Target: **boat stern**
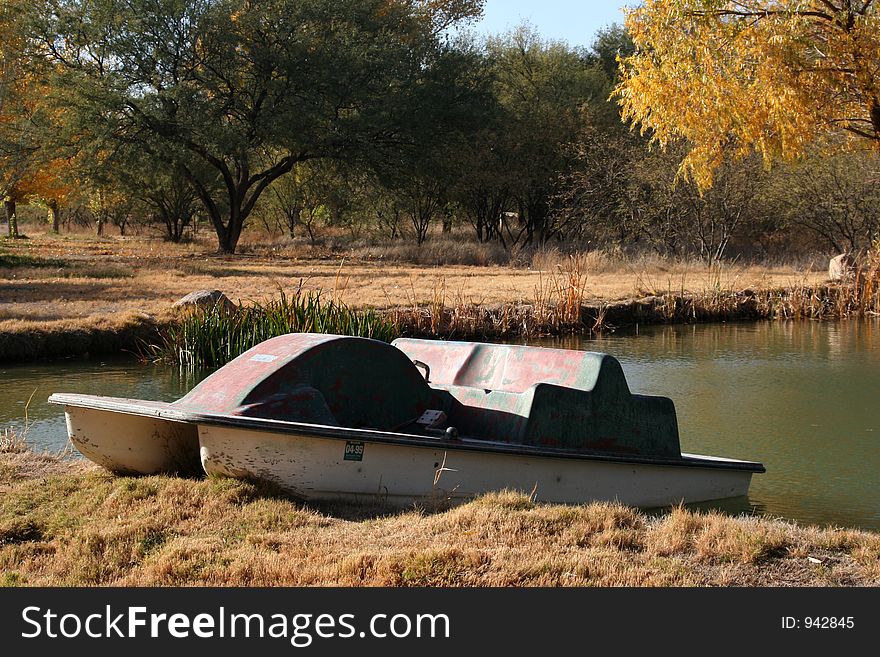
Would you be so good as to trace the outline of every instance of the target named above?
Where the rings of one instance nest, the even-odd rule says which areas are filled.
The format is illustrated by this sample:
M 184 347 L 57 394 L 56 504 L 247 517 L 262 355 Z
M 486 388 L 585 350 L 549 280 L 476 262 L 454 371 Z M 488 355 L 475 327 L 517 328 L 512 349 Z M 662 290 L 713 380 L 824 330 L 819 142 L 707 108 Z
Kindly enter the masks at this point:
M 89 398 L 79 395 L 52 395 L 50 402 L 64 405 L 68 436 L 71 442 L 83 456 L 117 474 L 132 475 L 175 474 L 188 474 L 201 472 L 197 425 L 160 417 L 155 403 L 139 409 L 135 405 L 129 411 L 107 408 L 114 402 L 130 401 L 107 398 Z

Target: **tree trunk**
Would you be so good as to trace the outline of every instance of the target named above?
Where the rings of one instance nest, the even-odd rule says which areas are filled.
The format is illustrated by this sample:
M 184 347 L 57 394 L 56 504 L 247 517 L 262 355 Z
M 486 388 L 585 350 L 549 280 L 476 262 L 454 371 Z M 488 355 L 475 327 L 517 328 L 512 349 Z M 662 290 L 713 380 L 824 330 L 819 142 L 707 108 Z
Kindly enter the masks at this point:
M 445 235 L 452 232 L 454 215 L 450 208 L 445 208 L 442 223 L 442 231 Z
M 226 183 L 229 206 L 228 222 L 224 223 L 219 205 L 213 199 L 209 190 L 193 173 L 184 167 L 182 171 L 204 206 L 217 234 L 219 253 L 234 254 L 245 222 L 259 197 L 272 182 L 282 175 L 289 172 L 297 160 L 289 156 L 257 176 L 248 178 L 247 157 L 237 162 L 238 182 L 234 181 L 231 173 L 224 163 L 214 158 L 208 160 L 222 172 Z
M 225 254 L 231 255 L 235 253 L 242 231 L 244 219 L 238 210 L 233 207 L 228 224 L 223 232 L 218 231 L 219 251 Z
M 870 112 L 872 124 L 875 135 L 875 139 L 880 140 L 880 102 L 875 97 L 870 104 Z
M 302 208 L 297 207 L 293 207 L 288 214 L 288 230 L 290 239 L 294 239 L 296 231 L 296 227 L 300 224 Z
M 103 237 L 104 223 L 104 218 L 98 218 L 96 224 L 96 237 Z
M 17 238 L 19 235 L 17 226 L 16 203 L 14 200 L 6 200 L 4 203 L 8 224 L 8 235 L 12 238 Z
M 48 219 L 51 225 L 52 232 L 55 234 L 59 234 L 60 220 L 60 213 L 58 204 L 56 200 L 50 200 L 48 203 Z

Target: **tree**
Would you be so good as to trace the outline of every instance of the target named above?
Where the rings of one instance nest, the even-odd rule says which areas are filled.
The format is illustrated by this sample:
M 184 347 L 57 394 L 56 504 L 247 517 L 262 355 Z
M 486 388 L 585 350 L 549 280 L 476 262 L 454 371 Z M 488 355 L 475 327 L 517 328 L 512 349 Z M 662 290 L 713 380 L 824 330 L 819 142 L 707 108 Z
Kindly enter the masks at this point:
M 626 119 L 636 124 L 656 142 L 665 146 L 682 137 L 690 146 L 680 172 L 692 177 L 704 188 L 712 183 L 712 173 L 728 154 L 743 156 L 756 148 L 768 161 L 802 154 L 808 143 L 819 137 L 840 143 L 846 135 L 861 143 L 880 147 L 880 15 L 874 0 L 649 0 L 627 13 L 626 26 L 633 39 L 637 53 L 622 60 L 622 80 L 616 91 Z
M 511 136 L 497 117 L 493 117 L 492 121 L 458 151 L 457 163 L 463 173 L 454 182 L 451 192 L 460 208 L 474 228 L 477 241 L 481 243 L 496 240 L 506 244 L 501 229 L 501 218 L 511 202 L 511 172 L 515 170 L 514 147 Z
M 542 244 L 557 234 L 553 221 L 552 204 L 560 172 L 564 171 L 570 160 L 567 146 L 576 136 L 581 127 L 582 109 L 585 104 L 596 106 L 604 105 L 610 89 L 609 81 L 590 53 L 573 49 L 560 42 L 545 42 L 527 25 L 501 38 L 489 39 L 486 52 L 495 78 L 495 89 L 502 114 L 494 147 L 509 150 L 506 154 L 495 152 L 490 161 L 508 161 L 509 193 L 519 219 L 519 226 L 503 225 L 508 246 L 520 242 Z M 484 188 L 496 198 L 501 198 L 504 188 L 491 181 Z M 493 207 L 492 198 L 486 195 L 483 207 Z
M 116 189 L 95 184 L 88 190 L 88 206 L 95 223 L 96 235 L 103 238 L 105 225 L 111 223 L 119 228 L 121 237 L 125 235 L 126 228 L 131 220 L 135 204 L 135 200 Z
M 279 178 L 271 187 L 272 194 L 270 204 L 282 218 L 290 239 L 294 238 L 302 219 L 303 212 L 312 204 L 309 193 L 309 187 L 312 171 L 309 167 L 309 163 L 299 163 L 290 174 Z M 313 242 L 313 237 L 310 232 L 310 236 Z
M 562 179 L 557 211 L 559 230 L 570 236 L 587 241 L 626 248 L 637 244 L 649 247 L 664 256 L 683 257 L 696 255 L 710 265 L 722 259 L 734 237 L 756 224 L 764 216 L 760 191 L 766 186 L 766 175 L 758 158 L 754 156 L 741 160 L 728 159 L 719 167 L 713 187 L 702 191 L 692 181 L 676 179 L 677 170 L 684 153 L 681 143 L 666 149 L 648 149 L 640 136 L 591 123 L 586 117 L 582 134 L 573 146 L 576 163 Z
M 162 226 L 165 238 L 175 243 L 180 242 L 194 219 L 200 205 L 198 196 L 183 174 L 182 166 L 170 167 L 162 160 L 132 144 L 121 144 L 114 151 L 77 162 L 77 172 L 92 197 L 100 190 L 97 208 L 102 208 L 101 212 L 92 211 L 96 217 L 103 216 L 119 227 L 123 234 L 129 220 L 137 215 L 144 223 L 155 223 Z M 211 193 L 215 194 L 222 184 L 218 173 L 201 159 L 191 156 L 187 160 L 188 170 L 195 171 Z M 92 198 L 89 205 L 94 206 L 96 201 Z M 125 201 L 137 201 L 126 205 Z M 111 213 L 105 211 L 112 207 Z
M 691 246 L 695 253 L 710 266 L 722 260 L 732 239 L 742 228 L 756 223 L 765 211 L 758 194 L 766 185 L 767 174 L 763 169 L 760 158 L 753 156 L 740 160 L 725 159 L 716 171 L 714 184 L 711 189 L 701 190 L 691 181 L 682 181 L 677 184 L 687 212 L 686 224 Z
M 780 168 L 774 172 L 772 184 L 766 191 L 766 202 L 778 208 L 788 228 L 803 227 L 819 238 L 836 253 L 854 253 L 871 247 L 880 236 L 880 157 L 873 153 L 859 154 L 839 154 L 828 156 L 813 152 L 809 157 Z
M 16 216 L 16 195 L 15 188 L 27 170 L 33 150 L 27 138 L 26 126 L 27 122 L 22 120 L 27 108 L 24 102 L 24 73 L 17 55 L 19 47 L 15 33 L 15 22 L 21 8 L 13 3 L 3 3 L 0 7 L 0 31 L 3 35 L 3 39 L 0 43 L 0 191 L 8 224 L 8 231 L 10 238 L 18 236 Z
M 467 118 L 465 98 L 479 91 L 467 88 L 466 63 L 442 37 L 449 26 L 480 13 L 482 0 L 227 0 L 44 0 L 44 6 L 36 11 L 29 30 L 34 53 L 52 82 L 53 98 L 61 114 L 63 141 L 94 152 L 131 144 L 165 163 L 171 173 L 179 170 L 196 191 L 216 231 L 221 252 L 234 252 L 245 222 L 264 190 L 299 163 L 319 158 L 380 159 L 400 149 L 419 149 Z M 198 157 L 211 171 L 205 176 L 189 164 Z M 211 187 L 217 176 L 224 182 L 219 193 Z
M 28 5 L 20 0 L 4 0 L 0 5 L 0 128 L 0 197 L 4 202 L 7 217 L 9 237 L 18 237 L 16 206 L 18 202 L 36 202 L 46 206 L 53 231 L 57 233 L 59 206 L 72 191 L 63 179 L 69 164 L 65 158 L 57 157 L 51 149 L 45 148 L 40 137 L 40 131 L 51 123 L 52 115 L 44 101 L 46 93 L 45 84 L 28 65 L 25 55 L 25 41 L 20 26 Z
M 626 28 L 618 24 L 614 24 L 598 30 L 591 46 L 592 51 L 595 55 L 601 68 L 609 80 L 617 81 L 620 71 L 618 59 L 632 56 L 634 52 L 634 44 Z

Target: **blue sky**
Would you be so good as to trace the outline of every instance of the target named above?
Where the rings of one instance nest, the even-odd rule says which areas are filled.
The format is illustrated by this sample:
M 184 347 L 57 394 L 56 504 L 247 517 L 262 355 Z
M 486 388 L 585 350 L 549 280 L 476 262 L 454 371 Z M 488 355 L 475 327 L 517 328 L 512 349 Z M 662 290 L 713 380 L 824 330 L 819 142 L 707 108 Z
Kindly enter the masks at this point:
M 620 10 L 624 5 L 638 5 L 638 0 L 619 1 L 615 0 L 487 0 L 483 20 L 475 26 L 477 31 L 484 34 L 495 34 L 505 32 L 526 20 L 536 27 L 539 34 L 544 38 L 568 41 L 572 45 L 589 46 L 592 42 L 595 31 L 614 22 L 623 23 L 623 15 Z

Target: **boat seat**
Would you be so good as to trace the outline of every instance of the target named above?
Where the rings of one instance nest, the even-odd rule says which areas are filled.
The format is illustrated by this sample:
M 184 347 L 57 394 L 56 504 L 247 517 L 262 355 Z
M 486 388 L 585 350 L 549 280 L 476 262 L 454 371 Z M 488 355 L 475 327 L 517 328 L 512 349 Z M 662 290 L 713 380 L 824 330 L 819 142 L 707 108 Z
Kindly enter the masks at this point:
M 531 392 L 519 393 L 488 390 L 468 386 L 434 385 L 433 387 L 448 394 L 448 425 L 456 427 L 460 435 L 475 437 L 488 440 L 518 444 L 522 444 L 531 405 Z
M 590 391 L 584 391 L 542 383 L 534 386 L 531 405 L 522 441 L 526 445 L 573 449 L 603 453 L 679 458 L 681 454 L 676 414 L 673 402 L 669 398 L 624 394 L 600 388 Z
M 675 409 L 671 400 L 660 397 L 649 397 L 631 394 L 619 362 L 611 356 L 595 354 L 600 358 L 591 359 L 595 374 L 590 388 L 574 388 L 550 382 L 536 382 L 521 392 L 484 389 L 471 386 L 432 384 L 437 388 L 448 392 L 453 399 L 448 421 L 463 434 L 493 440 L 539 447 L 552 447 L 605 453 L 673 457 L 680 457 L 680 446 Z
M 187 409 L 273 419 L 392 431 L 413 422 L 427 409 L 448 410 L 449 397 L 429 387 L 421 373 L 405 354 L 387 343 L 364 338 L 313 334 L 289 334 L 269 340 L 240 356 L 207 379 L 176 404 Z
M 430 369 L 430 382 L 434 384 L 472 387 L 489 390 L 522 393 L 537 383 L 551 383 L 570 388 L 592 391 L 601 377 L 608 375 L 610 361 L 618 362 L 606 354 L 517 345 L 428 340 L 400 338 L 391 343 L 410 358 L 427 364 Z M 621 371 L 622 385 L 627 385 Z

